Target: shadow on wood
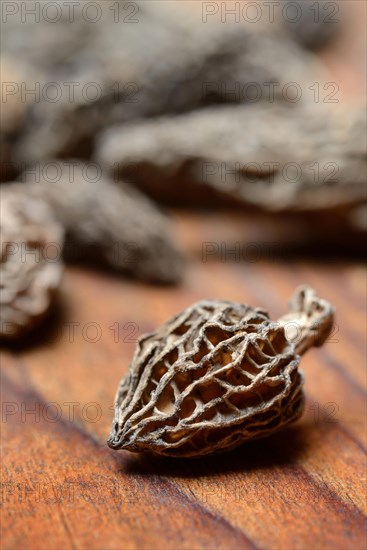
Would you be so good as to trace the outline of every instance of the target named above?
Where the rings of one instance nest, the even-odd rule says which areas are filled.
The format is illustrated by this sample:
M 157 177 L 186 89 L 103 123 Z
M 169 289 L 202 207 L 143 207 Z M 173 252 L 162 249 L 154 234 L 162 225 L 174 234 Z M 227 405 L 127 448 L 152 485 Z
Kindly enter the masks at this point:
M 287 467 L 295 464 L 300 457 L 310 445 L 311 437 L 310 431 L 318 428 L 314 426 L 301 425 L 286 429 L 265 439 L 250 441 L 231 451 L 222 454 L 203 457 L 186 459 L 161 457 L 153 454 L 132 454 L 126 459 L 126 452 L 121 465 L 121 471 L 125 474 L 132 474 L 149 475 L 153 474 L 177 477 L 198 477 L 229 472 L 241 472 L 274 468 L 278 466 Z

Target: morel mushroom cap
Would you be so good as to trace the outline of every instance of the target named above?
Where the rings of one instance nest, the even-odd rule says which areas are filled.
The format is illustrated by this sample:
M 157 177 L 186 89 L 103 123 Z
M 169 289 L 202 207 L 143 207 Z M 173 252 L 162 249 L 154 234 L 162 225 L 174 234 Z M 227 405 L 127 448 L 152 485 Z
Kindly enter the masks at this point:
M 0 338 L 4 340 L 16 339 L 35 326 L 47 313 L 51 305 L 56 290 L 60 284 L 63 268 L 61 257 L 63 242 L 63 232 L 61 227 L 54 219 L 52 213 L 44 201 L 20 194 L 10 185 L 4 185 L 1 190 L 1 216 L 0 220 L 1 240 L 0 265 Z
M 271 321 L 267 313 L 261 309 L 226 301 L 202 301 L 184 310 L 152 333 L 141 337 L 127 376 L 122 382 L 116 396 L 115 415 L 108 444 L 112 449 L 126 449 L 134 452 L 149 451 L 168 456 L 199 456 L 230 449 L 247 440 L 266 436 L 296 420 L 302 414 L 304 398 L 302 389 L 303 375 L 298 370 L 300 358 L 297 352 L 303 352 L 313 345 L 321 345 L 328 336 L 333 318 L 333 309 L 327 302 L 318 299 L 312 290 L 302 286 L 296 292 L 291 302 L 291 313 L 277 322 Z M 300 331 L 296 342 L 287 339 L 287 323 L 299 323 Z M 321 331 L 316 331 L 316 325 L 321 320 Z

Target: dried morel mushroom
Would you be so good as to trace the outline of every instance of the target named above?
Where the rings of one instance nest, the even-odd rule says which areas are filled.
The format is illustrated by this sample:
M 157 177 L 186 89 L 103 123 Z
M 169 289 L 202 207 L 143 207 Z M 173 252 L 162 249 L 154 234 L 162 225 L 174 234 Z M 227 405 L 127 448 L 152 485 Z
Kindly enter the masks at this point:
M 1 189 L 1 214 L 0 223 L 1 239 L 0 262 L 0 339 L 5 340 L 16 339 L 37 325 L 47 313 L 60 282 L 63 268 L 61 257 L 63 242 L 63 231 L 60 225 L 55 221 L 52 212 L 44 201 L 14 192 L 13 185 L 4 185 Z
M 183 258 L 171 238 L 168 220 L 158 209 L 151 200 L 134 188 L 125 183 L 118 187 L 101 173 L 99 167 L 94 164 L 88 165 L 76 160 L 47 162 L 37 167 L 42 178 L 36 183 L 30 183 L 35 178 L 32 170 L 27 171 L 29 183 L 21 184 L 15 186 L 19 191 L 47 202 L 59 223 L 64 227 L 66 234 L 66 244 L 65 248 L 68 258 L 75 260 L 85 260 L 121 271 L 126 272 L 139 279 L 162 283 L 176 283 L 181 279 L 183 271 Z M 27 173 L 23 177 L 27 182 Z
M 84 156 L 91 151 L 96 134 L 108 126 L 138 118 L 191 110 L 201 105 L 211 103 L 255 101 L 259 98 L 269 101 L 269 85 L 276 83 L 274 87 L 276 99 L 288 100 L 282 89 L 291 82 L 296 82 L 304 89 L 325 79 L 321 66 L 315 57 L 299 48 L 284 31 L 274 32 L 275 25 L 256 24 L 240 25 L 231 20 L 224 24 L 219 18 L 209 18 L 207 24 L 203 24 L 201 2 L 196 9 L 185 7 L 186 2 L 142 2 L 137 5 L 109 0 L 103 0 L 103 8 L 107 16 L 92 25 L 76 18 L 72 25 L 64 20 L 53 23 L 37 23 L 38 44 L 33 40 L 34 22 L 19 24 L 19 18 L 13 17 L 3 26 L 6 38 L 4 42 L 11 55 L 17 55 L 20 43 L 13 39 L 21 31 L 22 55 L 48 71 L 48 82 L 55 83 L 60 93 L 59 101 L 50 101 L 46 90 L 31 108 L 21 137 L 14 150 L 14 158 L 23 162 L 39 161 L 51 157 Z M 126 24 L 116 24 L 114 17 L 117 11 Z M 71 88 L 64 83 L 79 84 Z M 16 18 L 19 26 L 13 27 Z
M 366 159 L 365 110 L 330 108 L 322 104 L 290 107 L 259 104 L 227 106 L 198 110 L 186 115 L 158 118 L 110 129 L 101 137 L 98 150 L 98 160 L 122 177 L 129 177 L 140 187 L 159 200 L 207 202 L 208 191 L 214 194 L 213 199 L 222 202 L 227 198 L 238 203 L 254 205 L 273 212 L 298 211 L 336 211 L 347 214 L 356 206 L 365 202 Z
M 202 301 L 184 310 L 154 332 L 141 337 L 127 376 L 118 389 L 115 406 L 115 416 L 108 444 L 112 449 L 126 449 L 134 452 L 149 451 L 168 456 L 198 456 L 230 449 L 249 439 L 264 437 L 296 420 L 302 413 L 304 399 L 302 390 L 303 376 L 298 370 L 300 355 L 312 346 L 321 346 L 326 339 L 333 323 L 333 309 L 328 302 L 317 298 L 313 290 L 307 287 L 300 287 L 295 293 L 287 315 L 273 323 L 266 312 L 260 309 L 227 301 Z M 286 324 L 290 328 L 298 327 L 300 332 L 293 340 L 287 339 Z

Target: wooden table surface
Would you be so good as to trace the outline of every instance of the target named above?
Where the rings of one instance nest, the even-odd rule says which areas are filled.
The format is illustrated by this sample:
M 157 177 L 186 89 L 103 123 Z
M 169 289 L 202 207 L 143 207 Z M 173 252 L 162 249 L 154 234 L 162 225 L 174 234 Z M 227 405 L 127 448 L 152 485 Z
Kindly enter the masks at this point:
M 256 261 L 201 261 L 201 242 L 219 242 L 232 223 L 229 214 L 178 213 L 174 213 L 175 228 L 183 245 L 192 257 L 182 287 L 156 287 L 78 267 L 67 267 L 62 287 L 59 310 L 40 337 L 19 349 L 2 349 L 2 488 L 1 533 L 3 549 L 189 549 L 193 548 L 362 549 L 366 547 L 366 466 L 364 450 L 366 443 L 366 271 L 358 260 L 285 260 L 273 258 L 262 249 Z M 267 309 L 274 319 L 284 313 L 293 288 L 303 282 L 315 287 L 319 295 L 331 301 L 337 307 L 336 328 L 325 347 L 309 351 L 302 360 L 307 400 L 303 418 L 288 429 L 263 441 L 252 442 L 221 456 L 195 460 L 166 459 L 112 451 L 106 446 L 116 388 L 131 359 L 136 338 L 191 303 L 204 297 L 236 300 Z M 335 73 L 344 83 L 344 94 L 350 94 L 349 69 L 335 65 Z M 246 231 L 240 231 L 237 239 L 246 242 Z M 352 45 L 345 55 L 350 60 Z M 353 91 L 361 80 L 355 79 Z
M 314 263 L 307 261 L 282 262 L 264 258 L 256 262 L 202 262 L 198 254 L 188 269 L 184 285 L 179 288 L 152 287 L 76 267 L 67 269 L 62 290 L 62 310 L 39 340 L 21 350 L 2 350 L 2 394 L 3 493 L 2 526 L 3 548 L 57 549 L 204 548 L 298 548 L 361 549 L 365 547 L 366 479 L 364 447 L 366 442 L 365 357 L 366 312 L 365 304 L 366 274 L 362 263 L 333 261 Z M 285 311 L 287 300 L 296 285 L 305 281 L 337 307 L 336 328 L 324 348 L 311 350 L 303 359 L 307 405 L 302 419 L 290 428 L 266 440 L 250 443 L 228 454 L 199 460 L 162 459 L 109 450 L 105 444 L 111 422 L 114 393 L 121 376 L 125 373 L 138 335 L 153 328 L 180 309 L 203 297 L 231 299 L 265 307 L 275 319 Z M 179 219 L 180 229 L 192 227 L 195 214 Z M 201 216 L 196 226 L 204 224 Z

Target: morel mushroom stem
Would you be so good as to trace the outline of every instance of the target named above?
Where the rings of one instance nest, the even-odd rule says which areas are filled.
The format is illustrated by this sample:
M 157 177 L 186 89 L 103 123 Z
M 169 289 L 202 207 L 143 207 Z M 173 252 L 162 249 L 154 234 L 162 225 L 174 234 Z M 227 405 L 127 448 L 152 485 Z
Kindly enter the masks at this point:
M 286 338 L 295 345 L 295 350 L 297 354 L 302 355 L 309 349 L 314 346 L 319 347 L 326 341 L 332 329 L 334 314 L 334 310 L 330 304 L 325 300 L 318 298 L 314 290 L 306 286 L 302 286 L 296 289 L 289 303 L 289 312 L 283 316 L 278 321 L 283 327 L 284 325 Z

